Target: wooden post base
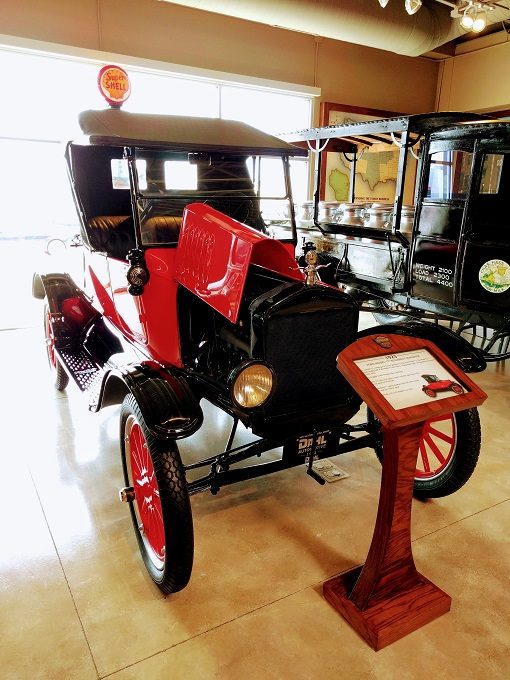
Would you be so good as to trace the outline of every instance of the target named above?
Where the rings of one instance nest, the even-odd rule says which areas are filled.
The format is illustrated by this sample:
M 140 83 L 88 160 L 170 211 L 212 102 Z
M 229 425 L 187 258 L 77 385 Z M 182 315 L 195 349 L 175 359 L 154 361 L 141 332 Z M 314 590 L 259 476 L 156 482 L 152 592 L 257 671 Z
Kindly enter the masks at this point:
M 417 459 L 421 444 L 424 423 L 428 420 L 483 403 L 486 396 L 458 367 L 431 342 L 397 334 L 363 336 L 338 354 L 337 367 L 380 421 L 383 440 L 383 466 L 378 511 L 371 545 L 364 565 L 323 583 L 324 597 L 376 651 L 385 647 L 450 610 L 451 598 L 417 571 L 412 551 L 411 534 L 411 510 Z M 461 393 L 450 397 L 424 398 L 429 376 L 436 373 L 448 378 L 450 387 L 457 383 L 462 387 Z
M 372 541 L 365 565 L 324 583 L 323 592 L 325 597 L 366 641 L 377 651 L 450 610 L 451 598 L 417 571 L 413 560 L 410 530 L 412 497 L 417 455 L 423 424 L 419 423 L 401 427 L 397 430 L 382 429 L 384 445 L 383 473 L 377 519 Z
M 404 589 L 397 587 L 394 595 L 373 600 L 366 609 L 360 610 L 349 596 L 363 567 L 358 567 L 346 573 L 326 581 L 323 585 L 323 594 L 330 603 L 366 641 L 376 651 L 396 641 L 449 611 L 452 598 L 416 571 L 417 582 Z

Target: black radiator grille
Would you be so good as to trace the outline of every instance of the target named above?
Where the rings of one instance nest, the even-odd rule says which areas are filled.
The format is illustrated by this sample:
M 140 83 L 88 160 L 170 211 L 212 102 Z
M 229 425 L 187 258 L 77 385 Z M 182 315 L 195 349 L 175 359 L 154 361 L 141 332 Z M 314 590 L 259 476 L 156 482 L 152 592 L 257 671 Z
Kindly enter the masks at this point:
M 336 367 L 336 356 L 354 339 L 357 328 L 358 315 L 357 310 L 346 305 L 340 307 L 334 304 L 326 308 L 323 303 L 314 308 L 308 304 L 305 311 L 301 306 L 291 307 L 266 319 L 265 336 L 265 358 L 274 369 L 277 377 L 277 386 L 274 394 L 268 403 L 266 413 L 273 415 L 294 412 L 298 410 L 315 410 L 346 403 L 353 392 Z

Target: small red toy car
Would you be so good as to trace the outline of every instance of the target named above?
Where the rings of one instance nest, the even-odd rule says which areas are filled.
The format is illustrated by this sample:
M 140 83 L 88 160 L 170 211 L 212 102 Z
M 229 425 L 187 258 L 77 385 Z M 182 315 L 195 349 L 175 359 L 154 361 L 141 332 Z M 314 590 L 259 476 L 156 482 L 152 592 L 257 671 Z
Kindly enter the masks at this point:
M 461 385 L 450 380 L 439 380 L 438 376 L 431 374 L 425 374 L 421 376 L 426 380 L 428 384 L 422 387 L 422 389 L 428 397 L 436 397 L 438 392 L 448 391 L 452 391 L 456 394 L 463 394 L 463 389 Z

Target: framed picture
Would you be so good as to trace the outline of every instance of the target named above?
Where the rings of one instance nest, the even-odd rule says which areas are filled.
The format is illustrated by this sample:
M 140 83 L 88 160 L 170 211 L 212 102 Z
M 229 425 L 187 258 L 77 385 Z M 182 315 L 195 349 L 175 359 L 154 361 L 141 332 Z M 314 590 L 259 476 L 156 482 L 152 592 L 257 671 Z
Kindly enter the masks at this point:
M 394 199 L 399 153 L 398 147 L 393 146 L 376 152 L 365 151 L 357 163 L 357 171 L 355 181 L 355 201 L 368 203 L 375 202 L 392 204 Z M 321 169 L 321 200 L 326 201 L 350 202 L 350 169 L 351 165 L 342 153 L 334 152 L 328 152 Z M 397 112 L 375 109 L 370 109 L 328 102 L 322 102 L 320 106 L 319 126 L 338 125 L 403 115 Z

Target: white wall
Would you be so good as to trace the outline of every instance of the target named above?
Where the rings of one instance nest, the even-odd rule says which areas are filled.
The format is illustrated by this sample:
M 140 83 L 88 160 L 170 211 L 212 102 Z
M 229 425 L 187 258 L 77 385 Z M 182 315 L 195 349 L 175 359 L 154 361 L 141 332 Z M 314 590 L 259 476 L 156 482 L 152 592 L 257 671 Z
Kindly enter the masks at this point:
M 481 112 L 494 111 L 510 108 L 510 41 L 501 44 L 489 45 L 476 51 L 460 54 L 444 62 L 440 70 L 440 75 L 438 83 L 438 110 L 474 111 Z

